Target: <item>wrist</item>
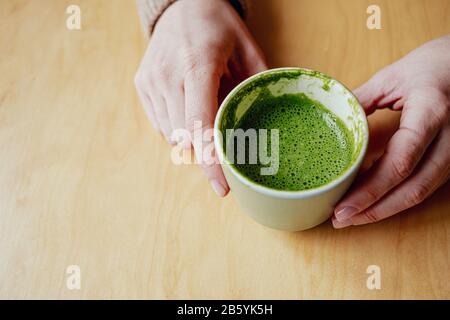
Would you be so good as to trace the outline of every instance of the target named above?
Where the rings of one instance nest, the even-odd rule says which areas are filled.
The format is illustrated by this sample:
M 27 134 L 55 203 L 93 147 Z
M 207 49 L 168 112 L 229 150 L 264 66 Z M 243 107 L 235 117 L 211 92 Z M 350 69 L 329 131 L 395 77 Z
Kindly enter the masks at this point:
M 157 21 L 167 8 L 177 0 L 136 0 L 136 3 L 142 27 L 146 36 L 149 37 L 152 33 Z
M 160 18 L 170 6 L 179 1 L 180 0 L 136 0 L 138 11 L 143 29 L 144 29 L 145 35 L 149 38 L 152 34 L 154 30 L 156 24 Z M 239 15 L 243 18 L 247 15 L 248 9 L 246 0 L 223 0 L 230 4 Z M 190 0 L 183 0 L 186 1 L 192 1 Z

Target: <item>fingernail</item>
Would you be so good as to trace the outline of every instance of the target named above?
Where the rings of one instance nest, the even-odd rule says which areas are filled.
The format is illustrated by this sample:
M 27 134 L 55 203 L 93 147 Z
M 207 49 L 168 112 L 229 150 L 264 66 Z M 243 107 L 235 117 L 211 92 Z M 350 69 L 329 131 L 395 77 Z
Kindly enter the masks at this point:
M 340 222 L 347 220 L 353 216 L 357 213 L 358 213 L 358 209 L 357 209 L 353 207 L 347 206 L 335 212 L 336 219 Z
M 222 185 L 218 180 L 211 180 L 210 182 L 213 189 L 218 196 L 223 197 L 225 196 L 226 192 L 225 188 Z
M 350 219 L 342 221 L 340 221 L 336 220 L 338 219 L 332 218 L 332 222 L 333 226 L 335 229 L 339 229 L 347 227 L 353 225 L 352 221 Z

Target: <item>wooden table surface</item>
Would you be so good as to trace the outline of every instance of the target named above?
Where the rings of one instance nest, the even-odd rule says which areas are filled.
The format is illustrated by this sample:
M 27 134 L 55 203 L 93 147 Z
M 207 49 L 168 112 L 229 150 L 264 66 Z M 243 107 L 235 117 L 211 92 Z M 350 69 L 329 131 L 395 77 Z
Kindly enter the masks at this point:
M 289 233 L 272 230 L 256 224 L 239 209 L 232 195 L 224 199 L 217 198 L 195 165 L 175 166 L 170 159 L 170 147 L 151 129 L 135 93 L 133 78 L 146 44 L 141 31 L 133 1 L 87 0 L 1 0 L 0 8 L 0 298 L 225 298 L 242 299 L 265 298 L 376 298 L 450 298 L 449 234 L 450 222 L 450 184 L 445 185 L 423 204 L 384 222 L 335 231 L 329 222 L 305 232 Z M 382 30 L 368 30 L 366 8 L 373 1 L 273 0 L 255 2 L 249 25 L 265 52 L 271 67 L 301 66 L 319 70 L 339 79 L 352 88 L 367 80 L 372 74 L 427 40 L 450 33 L 450 0 L 377 0 L 382 12 Z M 369 118 L 373 136 L 368 159 L 379 154 L 398 123 L 398 113 L 382 111 Z M 66 8 L 70 3 L 81 6 L 82 30 L 69 31 L 66 27 Z M 368 290 L 366 269 L 370 264 L 381 267 L 381 290 Z M 70 291 L 66 285 L 68 265 L 80 266 L 82 288 Z

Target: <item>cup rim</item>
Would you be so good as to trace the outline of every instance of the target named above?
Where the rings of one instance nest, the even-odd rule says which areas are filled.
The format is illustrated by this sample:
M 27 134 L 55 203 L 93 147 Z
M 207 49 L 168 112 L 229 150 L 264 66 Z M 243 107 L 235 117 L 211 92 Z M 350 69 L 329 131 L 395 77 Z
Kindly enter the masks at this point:
M 244 80 L 231 91 L 222 102 L 215 117 L 214 128 L 214 143 L 215 149 L 222 167 L 227 165 L 231 172 L 241 183 L 262 194 L 278 198 L 293 199 L 301 199 L 316 196 L 331 190 L 346 180 L 359 168 L 367 151 L 368 141 L 368 122 L 364 111 L 355 95 L 343 84 L 339 81 L 321 72 L 305 68 L 293 67 L 285 67 L 281 68 L 274 68 L 260 72 Z M 350 95 L 354 97 L 357 103 L 359 112 L 362 119 L 364 136 L 363 140 L 363 144 L 356 159 L 351 166 L 346 169 L 339 177 L 325 184 L 315 188 L 304 190 L 292 191 L 275 189 L 261 185 L 244 176 L 229 162 L 224 153 L 222 140 L 219 135 L 219 123 L 226 105 L 235 95 L 239 90 L 262 75 L 274 73 L 281 71 L 297 71 L 316 74 L 331 79 L 341 85 Z

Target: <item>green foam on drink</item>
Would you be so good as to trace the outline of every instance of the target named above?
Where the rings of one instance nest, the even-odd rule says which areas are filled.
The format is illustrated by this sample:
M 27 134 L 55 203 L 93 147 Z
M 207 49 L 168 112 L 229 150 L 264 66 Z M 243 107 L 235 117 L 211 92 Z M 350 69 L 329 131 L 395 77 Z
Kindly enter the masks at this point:
M 235 125 L 233 129 L 268 129 L 268 151 L 271 152 L 271 140 L 270 129 L 279 129 L 279 164 L 278 171 L 272 175 L 261 175 L 261 168 L 270 166 L 264 165 L 259 161 L 255 164 L 248 164 L 249 144 L 244 145 L 247 157 L 245 164 L 238 164 L 235 158 L 234 165 L 238 171 L 249 179 L 261 185 L 278 190 L 295 191 L 306 190 L 316 188 L 326 184 L 338 178 L 352 163 L 354 146 L 353 136 L 341 120 L 317 101 L 313 101 L 304 94 L 286 94 L 278 96 L 274 96 L 266 89 L 263 95 L 261 93 Z

